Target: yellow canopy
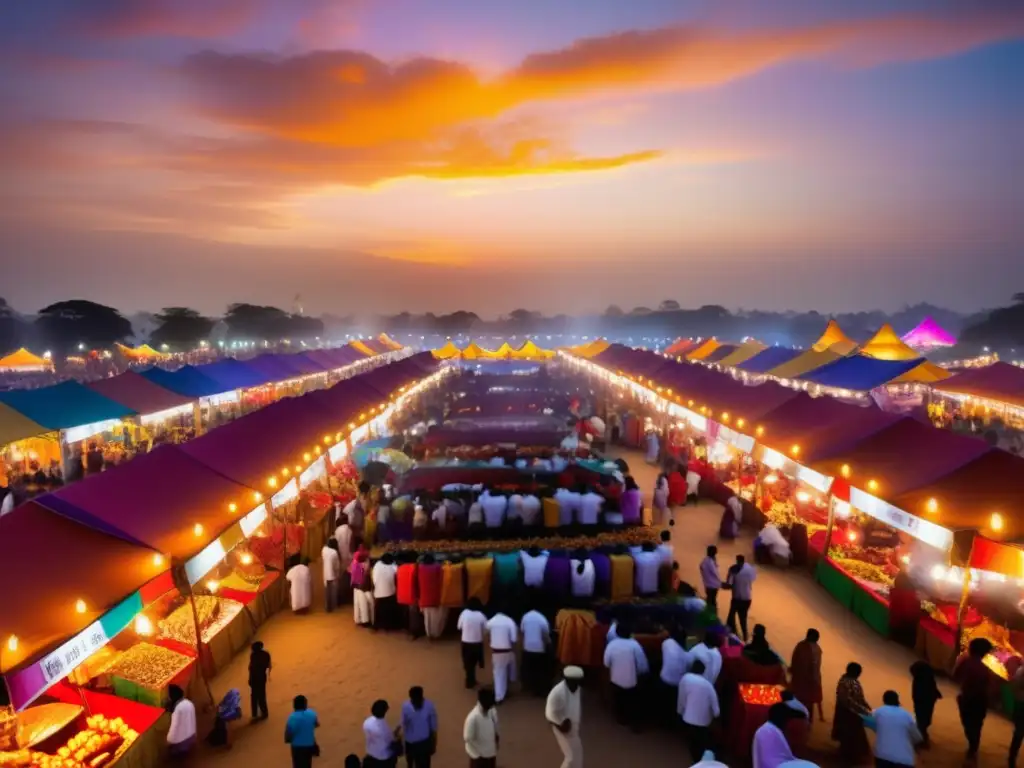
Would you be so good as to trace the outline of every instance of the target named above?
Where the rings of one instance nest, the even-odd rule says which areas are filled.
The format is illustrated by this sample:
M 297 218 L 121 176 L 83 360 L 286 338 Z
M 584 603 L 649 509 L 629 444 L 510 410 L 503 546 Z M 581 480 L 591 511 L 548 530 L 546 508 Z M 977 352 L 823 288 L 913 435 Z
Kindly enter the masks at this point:
M 536 345 L 532 340 L 528 340 L 518 349 L 512 351 L 511 356 L 514 359 L 529 360 L 550 359 L 556 354 L 552 351 L 543 349 Z
M 910 360 L 920 357 L 920 354 L 905 344 L 896 333 L 890 324 L 885 323 L 873 337 L 864 344 L 860 351 L 864 355 L 884 360 Z
M 601 353 L 611 346 L 610 342 L 601 338 L 582 344 L 568 347 L 566 350 L 575 355 L 586 358 L 591 358 Z
M 438 359 L 449 359 L 457 357 L 461 354 L 459 349 L 453 343 L 450 338 L 442 348 L 432 351 L 433 356 Z
M 706 341 L 689 353 L 684 356 L 691 360 L 702 360 L 711 355 L 721 344 L 713 338 Z
M 377 353 L 359 340 L 349 342 L 351 346 L 362 354 L 368 357 L 375 356 Z
M 717 363 L 724 367 L 730 367 L 738 365 L 753 357 L 768 347 L 755 339 L 744 343 Z
M 147 344 L 140 345 L 134 349 L 121 344 L 116 344 L 117 348 L 121 354 L 130 359 L 135 360 L 161 360 L 170 356 L 157 351 Z
M 507 341 L 495 350 L 482 349 L 483 356 L 488 359 L 508 359 L 513 355 L 514 351 Z
M 949 378 L 952 374 L 947 370 L 929 361 L 926 361 L 889 383 L 934 383 Z
M 830 349 L 818 350 L 812 348 L 790 360 L 768 371 L 767 375 L 783 379 L 789 379 L 798 378 L 810 371 L 834 361 L 844 356 L 835 352 Z
M 381 333 L 378 338 L 379 342 L 391 350 L 399 350 L 403 348 L 401 344 L 392 339 L 385 333 Z
M 485 359 L 490 356 L 487 352 L 474 342 L 471 342 L 468 346 L 461 351 L 462 359 L 468 360 Z
M 39 436 L 52 431 L 32 420 L 5 404 L 0 403 L 0 447 L 28 438 Z
M 828 325 L 822 335 L 812 346 L 812 350 L 820 352 L 830 350 L 841 356 L 849 355 L 858 345 L 844 333 L 835 319 L 829 321 Z
M 52 362 L 45 358 L 36 355 L 32 353 L 25 348 L 21 348 L 6 356 L 0 358 L 0 370 L 23 371 L 46 370 L 52 368 Z

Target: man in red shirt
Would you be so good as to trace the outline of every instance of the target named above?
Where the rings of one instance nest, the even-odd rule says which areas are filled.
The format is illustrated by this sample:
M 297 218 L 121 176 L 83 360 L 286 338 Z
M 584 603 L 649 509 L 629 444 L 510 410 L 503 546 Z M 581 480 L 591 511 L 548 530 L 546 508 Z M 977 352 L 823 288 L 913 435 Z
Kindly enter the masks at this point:
M 986 655 L 992 651 L 993 644 L 985 638 L 976 638 L 969 643 L 967 655 L 958 663 L 954 672 L 954 678 L 960 685 L 961 691 L 957 699 L 960 718 L 968 745 L 967 760 L 972 764 L 976 763 L 984 721 L 987 715 L 991 674 L 983 661 Z

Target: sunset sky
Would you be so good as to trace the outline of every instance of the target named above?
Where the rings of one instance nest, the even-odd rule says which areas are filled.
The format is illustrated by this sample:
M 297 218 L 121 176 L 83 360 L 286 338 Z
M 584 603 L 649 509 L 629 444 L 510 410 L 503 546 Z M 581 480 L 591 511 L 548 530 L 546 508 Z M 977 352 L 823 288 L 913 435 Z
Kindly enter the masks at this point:
M 567 314 L 662 301 L 770 309 L 892 309 L 924 299 L 964 311 L 1005 303 L 1024 286 L 1024 8 L 1019 1 L 561 0 L 10 0 L 0 5 L 0 295 L 21 312 L 70 296 L 103 301 L 130 311 L 185 304 L 213 314 L 237 299 L 289 307 L 298 294 L 308 312 L 350 313 L 469 309 L 491 317 L 518 307 Z

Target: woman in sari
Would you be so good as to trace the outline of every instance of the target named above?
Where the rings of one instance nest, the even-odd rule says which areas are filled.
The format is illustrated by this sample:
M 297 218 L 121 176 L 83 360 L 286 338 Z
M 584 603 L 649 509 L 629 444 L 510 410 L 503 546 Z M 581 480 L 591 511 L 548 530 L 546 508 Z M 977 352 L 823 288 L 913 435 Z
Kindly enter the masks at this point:
M 796 698 L 812 713 L 817 706 L 819 721 L 824 722 L 822 703 L 823 697 L 821 675 L 822 652 L 819 645 L 820 633 L 814 628 L 807 630 L 806 639 L 800 642 L 794 647 L 791 663 L 791 683 L 790 688 Z
M 840 678 L 837 686 L 835 711 L 831 736 L 840 746 L 841 758 L 846 765 L 859 765 L 869 756 L 870 750 L 863 718 L 870 715 L 872 710 L 865 698 L 859 679 L 863 669 L 857 662 L 852 662 L 847 665 L 846 673 Z

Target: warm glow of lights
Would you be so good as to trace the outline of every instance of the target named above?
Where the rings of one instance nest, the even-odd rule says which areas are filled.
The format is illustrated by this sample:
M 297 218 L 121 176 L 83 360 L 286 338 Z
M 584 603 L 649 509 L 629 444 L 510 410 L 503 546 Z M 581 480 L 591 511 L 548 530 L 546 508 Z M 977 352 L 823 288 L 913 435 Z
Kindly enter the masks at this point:
M 847 464 L 843 464 L 840 469 L 840 473 L 843 478 L 849 478 L 851 474 L 851 467 Z
M 911 556 L 909 554 L 905 554 L 900 557 L 900 561 L 905 565 L 910 565 L 911 560 Z
M 228 505 L 229 511 L 233 513 L 237 511 L 237 506 L 235 503 L 231 503 Z
M 152 621 L 144 614 L 140 614 L 135 618 L 134 629 L 137 634 L 141 636 L 149 636 L 153 634 L 154 630 Z
M 867 486 L 870 491 L 874 492 L 878 490 L 879 485 L 877 481 L 873 479 L 869 479 Z
M 278 484 L 276 477 L 272 476 L 267 479 L 268 486 L 272 488 L 276 488 Z
M 335 438 L 335 442 L 340 442 L 342 438 L 342 434 L 340 431 L 336 433 Z
M 85 601 L 81 599 L 77 599 L 75 605 L 75 609 L 77 613 L 82 614 L 86 613 L 87 609 L 87 605 Z
M 852 543 L 857 541 L 857 533 L 854 531 L 850 531 L 847 536 L 848 540 L 848 541 Z
M 938 511 L 938 503 L 937 499 L 933 498 L 929 498 L 925 505 L 927 513 L 933 514 Z
M 19 645 L 19 641 L 17 635 L 12 635 L 8 638 L 6 646 L 10 652 L 16 652 Z
M 692 408 L 694 405 L 694 400 L 690 399 L 689 401 L 688 399 L 688 406 Z
M 317 456 L 321 454 L 321 449 L 319 445 L 318 445 L 314 447 L 314 452 Z
M 759 425 L 756 429 L 756 436 L 760 437 L 763 436 L 764 432 L 764 427 Z
M 158 553 L 155 553 L 152 558 L 154 566 L 158 567 L 162 567 L 165 561 L 164 556 Z
M 263 499 L 262 493 L 258 492 L 254 492 L 253 497 L 256 502 L 261 502 Z
M 205 585 L 207 589 L 210 593 L 216 593 L 219 588 L 219 582 L 215 579 L 211 579 L 206 581 Z
M 737 427 L 739 428 L 743 428 L 745 424 L 745 419 L 741 418 L 737 420 Z
M 196 537 L 199 537 L 203 535 L 204 529 L 203 525 L 200 523 L 196 523 L 193 528 L 193 532 Z
M 305 452 L 303 455 L 303 460 L 307 462 L 311 460 L 312 456 L 310 452 Z
M 779 480 L 778 476 L 774 474 L 770 474 L 765 477 L 764 482 L 769 485 L 774 484 Z
M 1001 531 L 1004 527 L 1004 521 L 1002 516 L 998 513 L 992 513 L 990 520 L 990 528 L 994 531 Z
M 793 444 L 790 449 L 791 455 L 796 456 L 800 455 L 801 447 L 797 444 Z
M 247 552 L 242 554 L 240 558 L 240 562 L 244 565 L 251 565 L 253 561 L 253 555 Z
M 798 501 L 805 503 L 811 500 L 811 495 L 807 492 L 802 490 L 797 492 L 796 497 Z
M 295 472 L 297 473 L 301 473 L 302 470 L 300 465 L 296 464 L 298 465 L 295 465 Z
M 325 435 L 323 439 L 324 444 L 330 444 L 331 442 L 331 438 L 329 435 Z
M 287 478 L 290 474 L 290 469 L 287 467 L 283 467 L 281 471 L 281 474 Z

